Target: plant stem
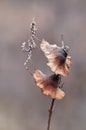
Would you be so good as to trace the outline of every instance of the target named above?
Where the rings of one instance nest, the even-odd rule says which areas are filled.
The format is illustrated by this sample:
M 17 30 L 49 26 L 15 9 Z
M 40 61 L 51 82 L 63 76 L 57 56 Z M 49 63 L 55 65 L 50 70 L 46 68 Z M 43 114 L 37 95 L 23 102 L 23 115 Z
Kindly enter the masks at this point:
M 51 103 L 49 111 L 48 119 L 48 123 L 47 130 L 50 130 L 50 125 L 52 113 L 54 104 L 55 99 L 53 99 L 52 98 Z

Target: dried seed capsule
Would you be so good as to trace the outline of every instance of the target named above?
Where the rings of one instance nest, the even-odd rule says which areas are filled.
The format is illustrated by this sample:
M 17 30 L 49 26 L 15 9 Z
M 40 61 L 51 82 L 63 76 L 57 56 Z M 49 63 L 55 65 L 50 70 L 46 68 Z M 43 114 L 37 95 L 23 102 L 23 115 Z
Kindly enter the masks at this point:
M 71 63 L 71 58 L 72 57 L 68 56 L 68 47 L 66 46 L 62 47 L 64 46 L 60 47 L 59 48 L 56 44 L 52 45 L 47 42 L 48 41 L 42 40 L 42 42 L 40 46 L 41 50 L 43 51 L 45 55 L 48 60 L 48 63 L 47 64 L 56 75 L 59 74 L 65 76 L 67 76 L 69 74 L 69 70 L 71 66 L 72 62 Z
M 36 70 L 33 75 L 34 78 L 37 86 L 41 89 L 43 94 L 48 96 L 48 94 L 51 98 L 56 99 L 62 99 L 65 95 L 65 94 L 61 89 L 60 87 L 59 89 L 59 79 L 60 79 L 59 75 L 56 75 L 54 74 L 50 76 L 48 76 L 44 74 L 39 70 Z

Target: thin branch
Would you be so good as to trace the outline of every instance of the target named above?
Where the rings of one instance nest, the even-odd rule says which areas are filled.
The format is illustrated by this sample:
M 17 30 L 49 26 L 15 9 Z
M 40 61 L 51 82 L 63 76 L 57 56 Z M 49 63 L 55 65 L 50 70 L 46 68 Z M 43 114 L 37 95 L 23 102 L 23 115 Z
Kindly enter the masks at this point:
M 52 99 L 51 104 L 49 111 L 48 122 L 47 130 L 50 130 L 50 125 L 52 113 L 54 104 L 55 99 Z

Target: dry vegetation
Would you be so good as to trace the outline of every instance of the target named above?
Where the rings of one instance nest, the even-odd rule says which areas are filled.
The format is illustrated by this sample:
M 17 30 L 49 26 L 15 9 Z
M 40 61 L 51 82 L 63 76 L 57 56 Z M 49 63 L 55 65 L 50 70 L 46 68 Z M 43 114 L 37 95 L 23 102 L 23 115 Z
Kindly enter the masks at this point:
M 63 33 L 65 38 L 65 42 L 70 48 L 70 53 L 73 59 L 73 63 L 71 71 L 69 76 L 61 79 L 65 83 L 63 89 L 66 94 L 62 101 L 55 101 L 55 107 L 51 123 L 51 130 L 86 130 L 86 89 L 85 85 L 86 73 L 86 62 L 85 58 L 86 52 L 86 43 L 85 45 L 86 37 L 86 28 L 85 30 L 86 22 L 86 0 L 79 1 L 81 0 L 70 0 L 72 1 L 66 0 L 52 0 L 54 1 L 46 0 L 34 0 L 36 1 L 30 0 L 1 0 L 0 3 L 0 129 L 7 130 L 42 130 L 46 129 L 46 124 L 48 112 L 47 111 L 50 105 L 50 97 L 45 96 L 40 93 L 40 89 L 37 88 L 32 78 L 22 65 L 27 57 L 26 54 L 20 53 L 20 45 L 25 41 L 30 38 L 29 31 L 29 24 L 33 16 L 35 16 L 37 24 L 38 32 L 37 36 L 41 39 L 44 37 L 46 40 L 52 44 L 62 45 L 59 43 L 60 39 L 60 34 Z M 34 49 L 32 57 L 33 63 L 39 69 L 43 72 L 48 75 L 52 75 L 51 69 L 46 65 L 47 61 L 42 51 Z M 34 67 L 30 66 L 32 68 L 31 73 Z

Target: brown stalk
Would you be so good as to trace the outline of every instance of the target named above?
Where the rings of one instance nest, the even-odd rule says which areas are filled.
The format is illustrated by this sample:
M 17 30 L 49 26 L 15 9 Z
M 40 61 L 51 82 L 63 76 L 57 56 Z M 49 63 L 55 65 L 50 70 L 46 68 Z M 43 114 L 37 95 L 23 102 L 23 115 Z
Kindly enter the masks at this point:
M 53 99 L 52 98 L 50 107 L 49 112 L 48 119 L 48 123 L 47 130 L 50 130 L 50 126 L 51 118 L 53 110 L 53 106 L 54 106 L 55 99 Z

